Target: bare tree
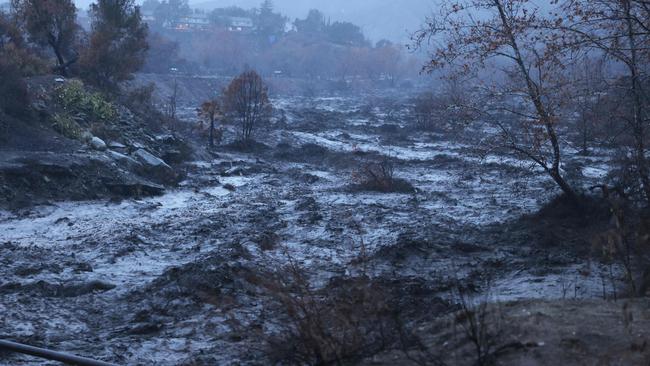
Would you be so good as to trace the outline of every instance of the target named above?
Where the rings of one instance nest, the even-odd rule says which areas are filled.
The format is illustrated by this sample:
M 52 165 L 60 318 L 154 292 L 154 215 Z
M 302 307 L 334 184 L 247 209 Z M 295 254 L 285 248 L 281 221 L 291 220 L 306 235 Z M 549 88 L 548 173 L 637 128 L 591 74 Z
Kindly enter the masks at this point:
M 239 121 L 241 125 L 241 137 L 244 142 L 249 142 L 252 138 L 255 128 L 263 121 L 267 120 L 271 110 L 271 105 L 268 96 L 268 89 L 260 76 L 254 71 L 246 71 L 232 81 L 226 89 L 224 93 L 224 105 L 226 112 Z
M 427 131 L 431 131 L 436 127 L 434 122 L 436 109 L 434 105 L 435 103 L 435 95 L 431 92 L 427 92 L 422 94 L 415 98 L 413 105 L 413 114 L 415 119 L 416 127 L 421 130 Z
M 471 107 L 488 115 L 486 107 L 495 108 L 516 118 L 515 126 L 508 125 L 497 119 L 493 120 L 500 129 L 504 146 L 535 163 L 547 173 L 568 198 L 576 203 L 580 202 L 579 196 L 562 174 L 562 148 L 557 129 L 562 117 L 556 105 L 562 101 L 556 97 L 566 81 L 562 79 L 562 70 L 566 61 L 558 50 L 552 34 L 541 34 L 538 24 L 541 11 L 528 0 L 466 0 L 462 1 L 442 1 L 440 15 L 429 19 L 426 26 L 413 36 L 416 47 L 432 46 L 429 63 L 424 68 L 430 72 L 445 68 L 456 71 L 451 76 L 472 74 L 490 68 L 492 77 L 483 84 L 492 95 L 506 95 L 509 102 L 494 106 L 476 104 Z M 498 77 L 493 74 L 497 72 L 510 83 L 503 86 Z
M 213 99 L 204 102 L 200 107 L 197 112 L 198 112 L 199 118 L 207 120 L 210 124 L 209 129 L 209 141 L 210 147 L 214 147 L 215 133 L 215 122 L 217 118 L 221 115 L 221 107 L 217 99 Z M 221 136 L 219 133 L 218 139 L 220 142 Z
M 650 60 L 650 3 L 646 0 L 572 0 L 563 2 L 562 11 L 565 19 L 559 17 L 547 23 L 547 29 L 559 29 L 564 32 L 563 39 L 566 44 L 576 50 L 591 51 L 603 55 L 609 60 L 624 66 L 625 73 L 621 77 L 627 85 L 627 93 L 624 102 L 627 106 L 628 113 L 620 116 L 628 127 L 633 140 L 634 161 L 637 174 L 647 201 L 650 205 L 650 167 L 647 159 L 648 149 L 648 94 L 646 88 L 648 80 L 647 67 Z
M 596 141 L 599 131 L 603 129 L 608 129 L 608 123 L 615 108 L 609 104 L 605 94 L 608 87 L 605 79 L 602 60 L 585 57 L 584 61 L 576 64 L 574 68 L 571 72 L 573 76 L 571 85 L 569 87 L 573 102 L 573 106 L 568 109 L 574 111 L 576 140 L 581 155 L 586 156 L 590 154 L 591 145 Z
M 179 92 L 177 80 L 174 80 L 174 83 L 172 89 L 172 93 L 169 97 L 169 100 L 167 108 L 168 109 L 167 113 L 169 118 L 173 121 L 175 121 L 177 113 L 178 97 Z

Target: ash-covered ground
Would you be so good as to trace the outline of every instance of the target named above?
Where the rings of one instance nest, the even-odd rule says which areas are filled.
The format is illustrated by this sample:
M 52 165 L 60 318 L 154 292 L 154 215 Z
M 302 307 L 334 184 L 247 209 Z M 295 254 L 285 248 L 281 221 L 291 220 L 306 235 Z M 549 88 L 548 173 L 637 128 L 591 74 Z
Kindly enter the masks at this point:
M 139 365 L 218 364 L 269 364 L 267 335 L 275 332 L 282 312 L 260 286 L 259 277 L 282 271 L 288 263 L 304 269 L 312 288 L 336 291 L 347 279 L 365 275 L 402 300 L 405 313 L 434 312 L 443 309 L 454 281 L 461 281 L 477 295 L 488 290 L 494 300 L 599 298 L 618 291 L 610 268 L 586 261 L 585 249 L 574 229 L 580 222 L 557 222 L 536 212 L 559 193 L 544 173 L 500 151 L 489 149 L 477 126 L 451 132 L 423 133 L 414 129 L 409 114 L 409 96 L 385 94 L 354 97 L 280 98 L 273 101 L 277 114 L 284 110 L 285 118 L 276 118 L 273 126 L 255 134 L 259 144 L 246 152 L 233 146 L 216 148 L 209 158 L 187 164 L 187 179 L 161 197 L 117 201 L 61 202 L 0 214 L 0 336 L 120 364 Z M 368 161 L 391 161 L 397 177 L 413 186 L 396 193 L 366 191 L 354 185 L 354 173 Z M 565 168 L 587 188 L 607 173 L 609 152 L 591 155 L 592 166 L 577 166 L 569 150 Z M 44 361 L 16 355 L 0 355 L 0 364 L 41 365 Z M 228 126 L 225 143 L 232 141 L 236 126 Z M 190 120 L 194 109 L 184 110 Z

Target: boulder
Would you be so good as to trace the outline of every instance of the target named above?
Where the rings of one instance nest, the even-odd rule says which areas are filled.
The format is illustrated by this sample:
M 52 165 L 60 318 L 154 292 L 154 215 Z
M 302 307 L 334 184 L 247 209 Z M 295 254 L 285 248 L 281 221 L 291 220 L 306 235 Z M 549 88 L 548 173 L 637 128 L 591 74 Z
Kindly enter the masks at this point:
M 105 151 L 107 148 L 107 146 L 105 142 L 101 139 L 97 137 L 92 137 L 92 138 L 89 143 L 91 147 L 95 150 L 101 151 Z
M 133 155 L 143 166 L 144 173 L 151 176 L 151 178 L 159 182 L 166 182 L 170 183 L 176 180 L 176 175 L 173 170 L 165 161 L 143 149 L 138 149 Z
M 112 158 L 114 160 L 122 165 L 123 165 L 130 169 L 134 169 L 141 168 L 142 166 L 143 165 L 131 157 L 112 150 L 108 150 L 107 152 L 108 156 Z
M 126 149 L 127 147 L 123 144 L 115 141 L 111 141 L 108 145 L 111 149 Z
M 171 169 L 171 167 L 163 160 L 143 149 L 138 149 L 134 154 L 137 160 L 138 160 L 146 166 L 153 167 L 163 167 Z

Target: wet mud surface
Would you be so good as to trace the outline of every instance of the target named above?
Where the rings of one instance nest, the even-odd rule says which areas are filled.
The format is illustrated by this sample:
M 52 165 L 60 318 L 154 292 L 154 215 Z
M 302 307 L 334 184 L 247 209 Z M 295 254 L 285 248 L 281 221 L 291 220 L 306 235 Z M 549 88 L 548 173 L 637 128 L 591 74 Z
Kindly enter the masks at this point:
M 113 201 L 60 202 L 0 214 L 0 337 L 122 364 L 265 364 L 264 334 L 272 331 L 277 312 L 258 279 L 291 263 L 303 267 L 314 288 L 327 288 L 338 280 L 363 274 L 383 284 L 389 292 L 399 288 L 409 310 L 444 303 L 453 281 L 461 280 L 479 293 L 488 281 L 496 300 L 584 298 L 597 298 L 616 289 L 603 275 L 601 265 L 586 263 L 581 239 L 562 234 L 555 223 L 530 216 L 558 193 L 550 180 L 528 163 L 499 152 L 485 153 L 475 131 L 423 133 L 408 128 L 408 105 L 388 111 L 370 97 L 348 98 L 331 97 L 310 101 L 295 98 L 275 100 L 276 108 L 284 109 L 287 119 L 282 126 L 258 133 L 259 147 L 250 152 L 222 146 L 210 159 L 189 163 L 187 178 L 178 188 L 159 197 Z M 393 162 L 396 177 L 409 183 L 414 190 L 394 194 L 352 189 L 353 174 L 362 163 L 384 159 Z M 587 186 L 606 172 L 607 159 L 594 156 L 592 166 L 578 167 L 575 174 Z M 38 359 L 0 354 L 0 362 L 20 365 L 43 364 Z

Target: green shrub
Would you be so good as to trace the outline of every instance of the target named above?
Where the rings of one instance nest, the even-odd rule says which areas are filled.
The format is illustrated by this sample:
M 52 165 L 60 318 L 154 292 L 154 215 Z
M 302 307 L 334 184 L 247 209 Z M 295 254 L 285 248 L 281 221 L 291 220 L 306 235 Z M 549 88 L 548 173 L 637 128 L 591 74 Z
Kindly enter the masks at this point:
M 57 89 L 57 97 L 60 104 L 68 113 L 81 112 L 96 120 L 105 121 L 109 121 L 113 119 L 117 116 L 117 111 L 114 105 L 108 101 L 99 93 L 88 92 L 81 81 L 74 80 L 58 88 Z
M 73 139 L 79 139 L 81 136 L 82 130 L 78 123 L 72 118 L 66 114 L 55 114 L 53 120 L 53 128 L 58 132 L 64 136 Z

